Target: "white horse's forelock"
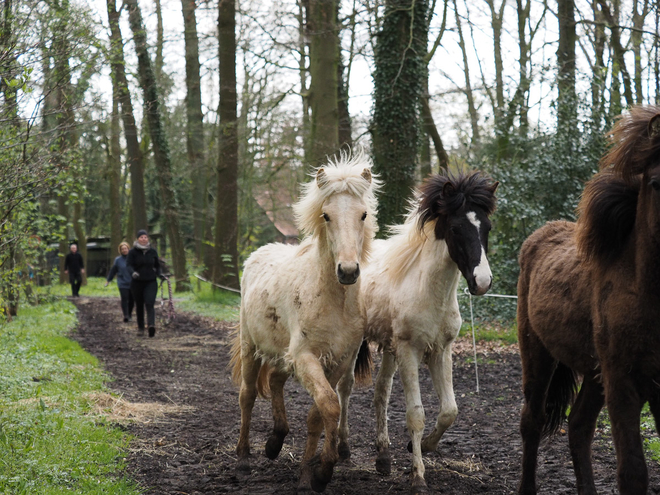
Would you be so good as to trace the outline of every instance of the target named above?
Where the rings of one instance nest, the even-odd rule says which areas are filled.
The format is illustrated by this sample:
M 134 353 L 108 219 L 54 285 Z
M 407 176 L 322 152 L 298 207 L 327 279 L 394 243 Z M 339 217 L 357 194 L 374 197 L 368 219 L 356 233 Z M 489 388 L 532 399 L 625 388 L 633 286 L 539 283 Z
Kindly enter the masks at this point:
M 365 221 L 365 241 L 372 238 L 378 229 L 377 216 L 377 202 L 376 195 L 382 183 L 372 173 L 370 182 L 362 175 L 365 169 L 371 170 L 372 163 L 362 150 L 352 153 L 342 152 L 338 159 L 330 159 L 328 163 L 317 169 L 311 174 L 315 179 L 302 185 L 301 198 L 293 207 L 297 227 L 305 237 L 317 236 L 321 227 L 324 223 L 322 207 L 327 198 L 335 194 L 348 193 L 365 201 L 367 209 L 367 217 Z M 325 173 L 324 183 L 319 187 L 315 176 L 322 167 Z M 365 250 L 368 254 L 368 244 Z

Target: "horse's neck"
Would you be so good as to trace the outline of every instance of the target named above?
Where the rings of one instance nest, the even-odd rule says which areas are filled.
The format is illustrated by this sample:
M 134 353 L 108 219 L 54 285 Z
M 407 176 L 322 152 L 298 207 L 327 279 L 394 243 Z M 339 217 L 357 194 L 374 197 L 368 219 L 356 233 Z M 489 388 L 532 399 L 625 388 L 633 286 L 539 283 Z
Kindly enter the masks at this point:
M 455 262 L 451 259 L 446 242 L 442 240 L 429 239 L 422 248 L 419 264 L 421 289 L 436 301 L 445 300 L 456 297 L 456 292 L 460 278 L 460 272 Z
M 640 198 L 637 211 L 634 230 L 633 242 L 629 249 L 634 249 L 635 272 L 638 289 L 647 293 L 660 294 L 660 229 L 657 221 L 649 221 L 649 209 L 653 207 L 648 204 L 648 198 Z

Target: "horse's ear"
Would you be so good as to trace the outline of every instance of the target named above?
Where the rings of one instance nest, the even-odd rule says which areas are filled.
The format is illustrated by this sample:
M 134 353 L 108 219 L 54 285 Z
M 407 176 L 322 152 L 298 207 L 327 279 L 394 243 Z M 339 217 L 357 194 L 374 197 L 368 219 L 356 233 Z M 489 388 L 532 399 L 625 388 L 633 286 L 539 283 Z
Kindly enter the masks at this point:
M 660 137 L 660 113 L 652 117 L 648 125 L 648 132 L 650 139 L 654 140 Z
M 445 197 L 452 196 L 455 192 L 456 190 L 453 184 L 449 181 L 443 185 L 442 192 L 443 197 Z
M 500 183 L 501 182 L 497 181 L 488 188 L 490 192 L 494 194 L 498 187 Z
M 318 187 L 323 187 L 327 181 L 327 175 L 324 169 L 322 168 L 321 168 L 317 171 L 316 180 Z
M 372 176 L 371 172 L 369 168 L 366 168 L 362 171 L 361 176 L 369 183 L 373 182 L 372 181 Z

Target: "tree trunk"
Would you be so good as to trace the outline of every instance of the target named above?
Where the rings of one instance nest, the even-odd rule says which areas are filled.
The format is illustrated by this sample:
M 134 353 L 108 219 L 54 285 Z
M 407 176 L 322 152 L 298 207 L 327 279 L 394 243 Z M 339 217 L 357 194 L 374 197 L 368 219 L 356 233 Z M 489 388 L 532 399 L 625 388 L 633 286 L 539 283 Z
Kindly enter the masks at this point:
M 575 7 L 574 0 L 558 0 L 559 41 L 557 55 L 558 75 L 557 79 L 558 95 L 557 111 L 558 117 L 558 128 L 570 134 L 573 131 L 577 131 L 577 103 L 575 89 L 576 80 L 575 69 L 575 54 L 576 36 Z
M 190 180 L 192 185 L 192 199 L 193 229 L 195 245 L 195 258 L 198 263 L 203 260 L 203 244 L 205 221 L 206 216 L 204 211 L 206 178 L 205 164 L 203 119 L 202 106 L 198 38 L 196 26 L 195 0 L 181 0 L 184 22 L 187 97 L 186 98 L 187 122 L 187 150 L 189 165 Z
M 374 170 L 384 182 L 383 191 L 379 199 L 379 221 L 382 226 L 400 223 L 406 213 L 408 202 L 415 179 L 420 132 L 420 100 L 427 71 L 425 58 L 428 33 L 428 3 L 424 0 L 387 0 L 382 27 L 377 37 L 375 52 L 374 91 L 374 107 L 372 128 L 374 163 Z M 379 235 L 384 235 L 387 229 L 381 228 Z
M 82 275 L 82 285 L 87 285 L 87 240 L 84 225 L 84 220 L 82 216 L 82 212 L 83 200 L 81 196 L 75 199 L 73 211 L 73 226 L 77 242 L 79 252 L 83 259 L 85 271 Z
M 164 213 L 172 254 L 172 262 L 176 283 L 176 292 L 186 290 L 189 286 L 186 267 L 185 249 L 179 225 L 178 207 L 172 182 L 172 167 L 168 140 L 161 119 L 159 96 L 154 73 L 147 49 L 147 43 L 140 9 L 136 0 L 125 0 L 129 13 L 129 23 L 133 34 L 138 63 L 138 72 L 141 86 L 143 91 L 146 116 L 152 142 L 154 157 L 160 188 L 161 202 Z
M 155 9 L 157 20 L 157 32 L 156 51 L 154 67 L 155 71 L 156 82 L 162 84 L 162 75 L 164 63 L 163 51 L 164 37 L 163 20 L 161 4 L 161 0 L 155 0 Z
M 129 232 L 128 240 L 133 239 L 137 230 L 142 229 L 148 229 L 144 175 L 145 167 L 143 154 L 138 139 L 138 131 L 134 116 L 134 113 L 126 76 L 122 37 L 119 25 L 119 14 L 116 9 L 115 0 L 108 0 L 107 5 L 109 21 L 111 32 L 111 64 L 113 77 L 116 83 L 116 89 L 121 107 L 121 113 L 126 143 L 127 158 L 131 179 L 131 205 L 132 215 L 128 223 L 134 227 Z
M 339 41 L 336 23 L 338 6 L 336 0 L 309 0 L 307 20 L 310 43 L 310 60 L 309 65 L 311 77 L 310 94 L 311 119 L 310 140 L 311 150 L 309 164 L 313 167 L 318 167 L 325 161 L 327 156 L 332 156 L 338 151 L 339 145 L 338 67 L 339 61 Z
M 108 175 L 110 215 L 110 238 L 111 252 L 115 251 L 122 239 L 121 222 L 122 215 L 120 187 L 121 189 L 121 157 L 120 134 L 120 124 L 118 92 L 116 88 L 116 81 L 113 81 L 113 106 L 111 119 L 110 138 L 110 149 L 108 155 Z
M 305 158 L 305 163 L 311 163 L 311 147 L 310 136 L 311 132 L 310 109 L 310 97 L 308 83 L 309 71 L 308 73 L 307 62 L 308 58 L 306 52 L 308 48 L 308 37 L 307 33 L 308 25 L 306 21 L 305 13 L 309 11 L 308 4 L 308 0 L 298 0 L 298 13 L 297 17 L 299 33 L 298 50 L 299 55 L 298 60 L 298 71 L 300 83 L 300 91 L 302 102 L 302 131 L 303 147 Z
M 633 7 L 632 23 L 633 27 L 631 34 L 632 49 L 634 56 L 634 82 L 636 101 L 637 105 L 644 104 L 643 89 L 642 45 L 643 31 L 649 7 L 648 0 L 643 0 L 642 5 L 641 12 L 638 11 L 639 0 L 633 0 Z
M 238 189 L 237 185 L 238 171 L 237 102 L 236 69 L 236 21 L 235 0 L 220 0 L 218 16 L 220 77 L 220 92 L 219 115 L 220 119 L 219 140 L 219 158 L 217 172 L 216 216 L 215 235 L 215 256 L 213 278 L 214 283 L 239 288 L 238 231 Z
M 432 139 L 438 160 L 439 169 L 446 169 L 449 165 L 449 160 L 440 135 L 433 119 L 429 104 L 428 96 L 426 94 L 422 99 L 422 113 L 424 129 L 428 136 Z M 430 169 L 427 173 L 431 173 Z
M 622 46 L 620 37 L 619 16 L 619 8 L 617 0 L 613 1 L 614 13 L 610 7 L 606 0 L 597 0 L 600 6 L 611 33 L 611 44 L 614 55 L 614 59 L 618 72 L 622 75 L 624 90 L 624 95 L 627 106 L 632 106 L 635 102 L 633 97 L 633 93 L 631 79 L 625 63 L 625 55 L 626 49 Z
M 478 114 L 471 85 L 468 54 L 462 29 L 462 24 L 459 15 L 457 1 L 454 2 L 455 17 L 459 39 L 459 46 L 461 50 L 464 67 L 465 85 L 464 93 L 466 97 L 468 105 L 468 112 L 470 119 L 472 134 L 472 146 L 477 145 L 480 141 L 480 133 L 478 121 Z

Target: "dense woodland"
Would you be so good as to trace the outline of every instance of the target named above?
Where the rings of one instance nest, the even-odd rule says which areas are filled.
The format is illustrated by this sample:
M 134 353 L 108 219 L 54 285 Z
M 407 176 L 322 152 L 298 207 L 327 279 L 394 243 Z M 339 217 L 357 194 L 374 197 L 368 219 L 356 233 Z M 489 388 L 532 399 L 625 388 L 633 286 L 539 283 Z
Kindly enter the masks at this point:
M 85 257 L 85 239 L 107 237 L 113 250 L 123 239 L 132 243 L 137 229 L 147 228 L 170 266 L 179 291 L 187 290 L 190 274 L 202 274 L 223 286 L 238 287 L 240 264 L 263 243 L 296 239 L 290 207 L 311 170 L 347 147 L 362 147 L 374 160 L 374 170 L 385 183 L 380 199 L 380 235 L 387 236 L 386 226 L 402 220 L 415 185 L 439 168 L 485 170 L 501 183 L 490 248 L 496 292 L 515 294 L 518 249 L 523 239 L 548 219 L 571 218 L 585 181 L 594 173 L 607 142 L 605 134 L 618 114 L 634 104 L 658 104 L 660 97 L 659 6 L 651 0 L 265 0 L 204 2 L 167 0 L 0 0 L 0 306 L 5 316 L 16 313 L 36 273 L 42 281 L 63 279 L 62 259 L 74 239 Z M 47 251 L 59 250 L 61 267 L 48 268 Z

